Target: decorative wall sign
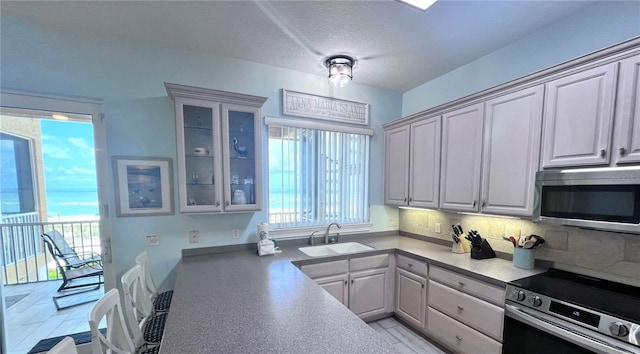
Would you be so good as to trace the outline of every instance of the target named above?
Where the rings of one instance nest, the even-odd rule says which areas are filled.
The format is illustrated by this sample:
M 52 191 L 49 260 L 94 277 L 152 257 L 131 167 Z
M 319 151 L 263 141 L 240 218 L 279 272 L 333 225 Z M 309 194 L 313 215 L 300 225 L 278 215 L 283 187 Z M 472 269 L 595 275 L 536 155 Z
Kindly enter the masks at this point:
M 283 89 L 283 114 L 304 117 L 309 117 L 318 119 L 334 121 L 342 123 L 348 123 L 364 125 L 369 125 L 369 104 L 338 99 L 310 94 L 287 90 Z
M 116 206 L 117 216 L 173 215 L 171 158 L 153 158 L 113 156 L 113 167 L 115 175 L 116 197 Z

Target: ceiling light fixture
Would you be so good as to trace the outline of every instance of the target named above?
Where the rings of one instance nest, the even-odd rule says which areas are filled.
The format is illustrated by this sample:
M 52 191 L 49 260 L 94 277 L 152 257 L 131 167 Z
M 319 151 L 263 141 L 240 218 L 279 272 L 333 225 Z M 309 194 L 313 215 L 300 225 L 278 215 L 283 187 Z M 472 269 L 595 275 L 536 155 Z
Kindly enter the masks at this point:
M 328 57 L 325 61 L 325 67 L 327 67 L 329 71 L 329 81 L 336 87 L 343 87 L 347 85 L 353 78 L 353 74 L 352 69 L 355 64 L 356 60 L 352 57 L 345 55 L 336 55 Z
M 423 11 L 424 11 L 434 4 L 437 0 L 397 0 L 399 1 L 407 4 L 417 8 Z

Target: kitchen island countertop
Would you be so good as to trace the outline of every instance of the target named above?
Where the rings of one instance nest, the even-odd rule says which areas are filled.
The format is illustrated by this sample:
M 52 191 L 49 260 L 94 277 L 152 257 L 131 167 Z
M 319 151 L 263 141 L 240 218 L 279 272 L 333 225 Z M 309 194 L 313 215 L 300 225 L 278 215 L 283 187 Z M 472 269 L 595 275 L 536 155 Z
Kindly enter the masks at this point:
M 243 251 L 207 254 L 183 257 L 178 266 L 178 274 L 171 307 L 160 349 L 160 353 L 266 353 L 396 353 L 395 349 L 365 323 L 305 275 L 292 263 L 301 264 L 351 257 L 364 254 L 320 258 L 312 258 L 298 250 L 298 246 L 282 245 L 283 252 L 272 256 L 258 257 L 255 251 Z M 377 249 L 366 254 L 394 251 L 424 259 L 432 264 L 502 286 L 509 281 L 539 273 L 544 269 L 524 270 L 513 267 L 510 261 L 501 259 L 473 260 L 466 254 L 453 254 L 449 247 L 401 236 L 361 237 L 352 239 Z

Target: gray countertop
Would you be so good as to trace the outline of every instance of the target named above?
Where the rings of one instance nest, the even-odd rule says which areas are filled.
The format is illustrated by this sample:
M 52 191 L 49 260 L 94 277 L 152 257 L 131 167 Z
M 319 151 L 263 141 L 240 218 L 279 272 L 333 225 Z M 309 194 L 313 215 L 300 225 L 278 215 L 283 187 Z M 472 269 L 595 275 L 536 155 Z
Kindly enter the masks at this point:
M 272 256 L 258 257 L 255 251 L 242 251 L 183 257 L 179 265 L 172 303 L 160 351 L 162 353 L 265 353 L 396 353 L 395 349 L 359 318 L 302 273 L 291 263 L 309 263 L 347 257 L 310 258 L 299 250 L 297 245 L 281 246 L 284 252 Z M 473 260 L 466 254 L 453 254 L 448 247 L 400 236 L 358 238 L 357 241 L 375 247 L 375 253 L 393 250 L 425 259 L 432 264 L 446 268 L 499 285 L 543 271 L 543 269 L 524 270 L 513 267 L 511 262 L 501 259 Z

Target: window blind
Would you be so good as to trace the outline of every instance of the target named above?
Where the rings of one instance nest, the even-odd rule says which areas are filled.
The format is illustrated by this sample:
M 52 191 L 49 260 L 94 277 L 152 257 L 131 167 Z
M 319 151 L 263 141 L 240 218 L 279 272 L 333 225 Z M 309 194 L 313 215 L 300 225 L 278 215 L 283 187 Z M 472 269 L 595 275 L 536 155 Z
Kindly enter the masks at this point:
M 344 224 L 368 223 L 369 219 L 368 184 L 370 135 L 269 124 L 269 223 L 275 228 L 301 228 L 338 222 Z

